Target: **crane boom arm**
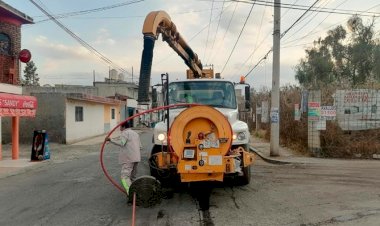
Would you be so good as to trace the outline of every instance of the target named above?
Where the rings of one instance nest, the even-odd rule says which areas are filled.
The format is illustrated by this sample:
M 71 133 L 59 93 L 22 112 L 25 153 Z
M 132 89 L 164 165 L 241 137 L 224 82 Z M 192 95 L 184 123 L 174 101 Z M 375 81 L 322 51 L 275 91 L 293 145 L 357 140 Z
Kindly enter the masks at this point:
M 202 64 L 197 55 L 190 47 L 186 42 L 179 32 L 178 33 L 175 24 L 171 20 L 170 16 L 164 11 L 153 11 L 147 15 L 144 24 L 143 28 L 143 32 L 144 36 L 151 36 L 157 39 L 160 33 L 162 36 L 162 40 L 168 43 L 171 48 L 183 59 L 185 63 L 193 72 L 196 78 L 202 76 Z
M 138 103 L 141 104 L 149 104 L 149 98 L 148 96 L 150 83 L 154 44 L 160 33 L 162 36 L 162 40 L 168 43 L 171 48 L 181 57 L 193 73 L 194 77 L 198 78 L 202 77 L 202 64 L 197 55 L 190 47 L 179 33 L 175 25 L 171 20 L 170 16 L 164 11 L 154 11 L 149 13 L 145 19 L 142 32 L 144 36 L 144 47 L 141 61 L 139 82 Z

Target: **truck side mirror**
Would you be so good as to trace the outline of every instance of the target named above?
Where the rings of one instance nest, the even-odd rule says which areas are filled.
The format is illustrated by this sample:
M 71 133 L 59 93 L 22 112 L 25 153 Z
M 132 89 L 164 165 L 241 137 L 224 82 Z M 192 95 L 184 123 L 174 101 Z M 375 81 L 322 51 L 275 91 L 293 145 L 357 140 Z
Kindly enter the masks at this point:
M 158 89 L 154 88 L 152 90 L 152 107 L 157 107 L 157 90 Z
M 245 86 L 245 106 L 246 110 L 250 110 L 250 86 L 248 85 L 249 86 Z

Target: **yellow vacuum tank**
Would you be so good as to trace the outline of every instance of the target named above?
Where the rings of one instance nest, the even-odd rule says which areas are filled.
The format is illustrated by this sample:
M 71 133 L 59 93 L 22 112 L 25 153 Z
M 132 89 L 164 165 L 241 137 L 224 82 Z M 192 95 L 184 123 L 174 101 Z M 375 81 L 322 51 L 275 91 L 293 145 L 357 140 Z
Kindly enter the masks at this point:
M 181 182 L 206 181 L 223 181 L 223 175 L 225 171 L 225 166 L 226 156 L 231 147 L 232 141 L 232 129 L 228 121 L 222 113 L 212 107 L 204 106 L 195 106 L 187 109 L 180 113 L 174 120 L 170 129 L 170 139 L 172 151 L 174 151 L 178 158 L 177 170 L 181 177 Z

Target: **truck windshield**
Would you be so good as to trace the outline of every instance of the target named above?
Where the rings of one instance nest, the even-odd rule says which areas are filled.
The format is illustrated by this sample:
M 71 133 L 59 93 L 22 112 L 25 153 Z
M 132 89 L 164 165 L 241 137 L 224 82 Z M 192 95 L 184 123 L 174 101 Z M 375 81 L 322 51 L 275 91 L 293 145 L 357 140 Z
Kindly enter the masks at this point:
M 231 82 L 221 81 L 188 81 L 184 82 L 174 82 L 169 85 L 169 104 L 184 103 L 196 103 L 213 106 L 213 107 L 230 108 L 236 109 L 236 102 L 234 86 Z

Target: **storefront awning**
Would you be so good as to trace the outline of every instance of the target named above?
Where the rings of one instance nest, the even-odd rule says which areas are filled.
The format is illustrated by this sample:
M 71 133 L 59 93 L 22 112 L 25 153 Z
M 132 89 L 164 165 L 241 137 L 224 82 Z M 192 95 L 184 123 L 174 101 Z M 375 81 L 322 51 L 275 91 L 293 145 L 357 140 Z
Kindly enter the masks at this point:
M 34 117 L 36 113 L 37 104 L 37 100 L 36 97 L 32 96 L 17 95 L 5 93 L 0 93 L 0 116 L 21 116 Z

